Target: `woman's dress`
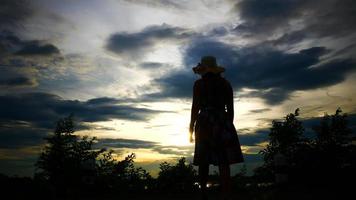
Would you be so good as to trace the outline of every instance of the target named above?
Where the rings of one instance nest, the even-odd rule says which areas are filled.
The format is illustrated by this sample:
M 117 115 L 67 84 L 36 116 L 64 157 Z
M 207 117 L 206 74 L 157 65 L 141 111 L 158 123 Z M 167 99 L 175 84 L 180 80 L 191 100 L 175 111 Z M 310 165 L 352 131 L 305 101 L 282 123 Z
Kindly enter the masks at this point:
M 233 124 L 233 97 L 231 85 L 227 80 L 217 75 L 208 75 L 196 81 L 194 85 L 193 104 L 192 109 L 198 109 L 199 111 L 198 115 L 196 118 L 194 131 L 195 133 L 195 150 L 193 162 L 194 165 L 209 164 L 217 165 L 238 163 L 243 162 L 243 157 L 239 141 L 236 130 Z

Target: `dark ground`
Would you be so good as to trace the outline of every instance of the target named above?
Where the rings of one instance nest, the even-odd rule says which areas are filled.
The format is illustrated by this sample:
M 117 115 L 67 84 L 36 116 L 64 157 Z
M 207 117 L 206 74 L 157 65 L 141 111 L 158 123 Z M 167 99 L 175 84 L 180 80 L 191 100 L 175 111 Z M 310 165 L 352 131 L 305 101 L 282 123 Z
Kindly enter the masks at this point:
M 263 188 L 255 188 L 233 191 L 231 199 L 242 200 L 311 200 L 324 199 L 346 200 L 353 199 L 352 188 L 352 183 L 349 188 L 339 188 L 331 187 L 323 185 L 317 186 L 313 186 L 307 185 L 303 186 L 291 185 L 279 187 L 281 186 L 274 186 Z M 94 200 L 98 199 L 109 200 L 119 199 L 138 200 L 200 200 L 198 191 L 194 193 L 166 193 L 162 194 L 156 193 L 152 193 L 144 195 L 135 195 L 115 196 L 103 198 L 91 198 Z M 220 195 L 217 189 L 213 189 L 208 192 L 208 200 L 219 200 Z M 84 198 L 89 200 L 90 198 Z

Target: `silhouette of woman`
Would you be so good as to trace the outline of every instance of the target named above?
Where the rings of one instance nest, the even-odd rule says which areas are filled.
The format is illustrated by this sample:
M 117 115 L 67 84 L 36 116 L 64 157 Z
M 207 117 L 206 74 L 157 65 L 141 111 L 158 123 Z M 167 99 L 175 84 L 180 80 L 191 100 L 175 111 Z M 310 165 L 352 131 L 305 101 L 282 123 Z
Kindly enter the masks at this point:
M 193 164 L 199 166 L 199 173 L 202 196 L 203 200 L 207 198 L 206 191 L 206 187 L 210 164 L 219 166 L 219 171 L 221 179 L 221 194 L 223 198 L 227 198 L 230 194 L 230 164 L 243 162 L 243 158 L 239 141 L 233 122 L 234 115 L 233 100 L 233 91 L 229 82 L 220 75 L 225 69 L 217 65 L 215 56 L 204 56 L 199 64 L 193 68 L 194 73 L 202 75 L 202 77 L 195 81 L 193 89 L 193 100 L 191 112 L 191 118 L 189 130 L 191 143 L 193 140 L 193 131 L 195 135 L 195 150 Z

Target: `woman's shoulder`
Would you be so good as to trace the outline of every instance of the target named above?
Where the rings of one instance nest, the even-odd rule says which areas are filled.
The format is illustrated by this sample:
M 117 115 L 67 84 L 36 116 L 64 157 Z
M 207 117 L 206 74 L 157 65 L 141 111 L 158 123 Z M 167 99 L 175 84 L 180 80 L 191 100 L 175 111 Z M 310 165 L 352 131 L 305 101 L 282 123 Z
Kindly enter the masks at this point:
M 203 79 L 201 78 L 196 80 L 195 79 L 194 86 L 202 85 L 201 84 L 203 83 Z
M 196 90 L 200 89 L 202 84 L 202 79 L 201 78 L 196 80 L 195 80 L 193 85 L 193 89 Z
M 230 91 L 231 89 L 232 91 L 232 87 L 230 82 L 226 79 L 222 77 L 222 84 L 225 86 L 223 87 Z
M 229 86 L 230 85 L 231 85 L 229 81 L 225 78 L 224 77 L 220 77 L 220 81 L 224 84 Z

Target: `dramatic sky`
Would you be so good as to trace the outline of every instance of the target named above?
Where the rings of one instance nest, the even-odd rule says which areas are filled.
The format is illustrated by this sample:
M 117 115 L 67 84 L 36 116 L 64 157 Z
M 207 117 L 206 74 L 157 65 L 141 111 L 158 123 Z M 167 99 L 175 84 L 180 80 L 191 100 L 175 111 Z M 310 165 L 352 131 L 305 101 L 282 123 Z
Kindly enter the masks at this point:
M 188 142 L 188 132 L 193 82 L 200 77 L 193 74 L 191 68 L 195 66 L 203 55 L 215 55 L 219 64 L 227 68 L 223 76 L 230 81 L 234 89 L 235 125 L 238 130 L 247 165 L 253 167 L 260 162 L 259 150 L 264 147 L 271 121 L 282 117 L 300 107 L 302 120 L 309 125 L 326 112 L 331 113 L 340 107 L 354 118 L 356 91 L 356 1 L 352 0 L 157 0 L 60 0 L 33 0 L 29 1 L 0 0 L 0 173 L 24 175 L 33 175 L 33 165 L 44 144 L 43 138 L 52 132 L 57 119 L 74 113 L 78 135 L 97 136 L 97 147 L 113 148 L 117 157 L 121 158 L 131 152 L 137 153 L 137 164 L 156 174 L 159 163 L 184 156 L 191 160 L 194 146 Z

